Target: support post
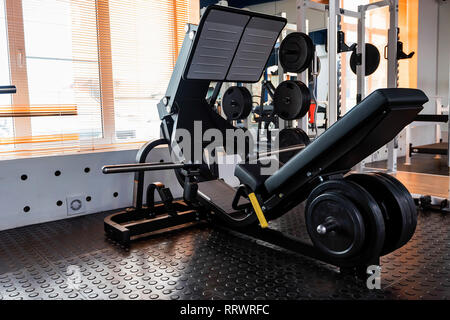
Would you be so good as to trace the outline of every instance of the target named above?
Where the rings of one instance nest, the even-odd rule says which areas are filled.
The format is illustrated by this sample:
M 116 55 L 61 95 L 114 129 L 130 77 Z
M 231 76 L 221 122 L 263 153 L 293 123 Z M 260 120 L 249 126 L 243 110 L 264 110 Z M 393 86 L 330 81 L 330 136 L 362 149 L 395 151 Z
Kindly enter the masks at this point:
M 398 72 L 397 49 L 398 33 L 398 0 L 391 0 L 389 4 L 390 24 L 390 28 L 388 32 L 388 88 L 397 88 Z M 396 137 L 387 144 L 388 153 L 387 166 L 387 172 L 397 172 L 397 144 L 398 138 Z
M 329 99 L 328 110 L 329 120 L 329 127 L 337 121 L 337 18 L 339 6 L 339 0 L 329 0 L 328 39 L 328 46 L 329 68 L 329 84 L 328 82 L 329 89 L 328 93 Z
M 308 31 L 308 26 L 306 18 L 306 10 L 307 6 L 305 2 L 305 0 L 301 0 L 297 1 L 297 30 L 298 32 L 302 32 L 308 34 L 309 30 Z M 298 127 L 305 131 L 307 134 L 308 132 L 308 117 L 306 116 L 304 117 L 298 121 Z M 297 77 L 300 81 L 306 84 L 308 83 L 307 75 L 306 71 L 301 73 L 297 75 Z

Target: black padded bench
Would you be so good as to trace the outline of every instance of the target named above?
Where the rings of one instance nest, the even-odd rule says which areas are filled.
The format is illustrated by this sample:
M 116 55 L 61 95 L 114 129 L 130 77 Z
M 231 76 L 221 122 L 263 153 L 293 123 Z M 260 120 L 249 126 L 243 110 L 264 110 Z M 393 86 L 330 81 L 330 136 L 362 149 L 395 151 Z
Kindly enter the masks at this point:
M 298 194 L 298 190 L 310 181 L 321 175 L 326 175 L 335 172 L 348 172 L 354 166 L 394 138 L 405 126 L 413 121 L 416 115 L 423 109 L 422 105 L 429 100 L 422 91 L 415 89 L 392 88 L 390 89 L 378 89 L 367 97 L 302 151 L 292 158 L 283 166 L 271 176 L 261 176 L 258 164 L 241 163 L 236 166 L 235 175 L 243 184 L 266 197 L 279 193 L 289 194 L 296 193 L 296 197 L 307 197 L 307 194 Z

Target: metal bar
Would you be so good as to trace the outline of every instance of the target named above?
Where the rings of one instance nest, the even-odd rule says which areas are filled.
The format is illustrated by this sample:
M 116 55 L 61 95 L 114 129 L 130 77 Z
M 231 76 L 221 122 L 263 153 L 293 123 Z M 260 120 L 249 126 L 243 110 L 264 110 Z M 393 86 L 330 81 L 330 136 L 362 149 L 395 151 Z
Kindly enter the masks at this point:
M 339 11 L 339 14 L 345 16 L 347 16 L 359 19 L 361 16 L 360 12 L 356 12 L 351 10 L 341 8 Z
M 448 153 L 448 149 L 438 148 L 432 146 L 437 144 L 431 144 L 428 146 L 425 145 L 423 146 L 412 147 L 412 150 L 410 150 L 414 153 L 428 154 L 443 155 L 447 155 Z
M 310 3 L 308 2 L 310 1 L 304 1 L 300 0 L 299 2 L 298 0 L 297 13 L 297 30 L 298 32 L 302 32 L 308 34 L 309 30 L 308 31 L 308 26 L 306 18 L 306 4 Z M 297 126 L 307 133 L 308 135 L 308 117 L 304 117 L 298 121 Z M 303 72 L 299 74 L 297 74 L 297 79 L 306 84 L 308 83 L 307 74 L 307 72 Z
M 390 5 L 389 1 L 380 1 L 376 2 L 364 5 L 364 11 L 366 11 L 374 9 L 383 7 L 388 6 Z
M 333 125 L 337 120 L 337 107 L 338 103 L 337 98 L 337 14 L 339 6 L 339 0 L 330 0 L 329 3 L 329 15 L 328 38 L 328 46 L 329 68 L 329 103 L 328 108 L 329 122 L 329 126 Z
M 335 260 L 330 257 L 323 254 L 312 245 L 292 236 L 271 228 L 263 228 L 250 226 L 245 228 L 235 228 L 224 226 L 219 223 L 214 223 L 215 227 L 225 231 L 232 232 L 257 239 L 280 247 L 312 258 L 318 260 L 343 268 L 348 267 L 352 267 L 351 262 L 349 263 L 344 260 Z
M 211 108 L 215 106 L 214 105 L 220 92 L 223 82 L 217 82 L 212 95 L 210 98 L 209 105 Z
M 101 171 L 105 174 L 126 173 L 133 172 L 150 171 L 165 170 L 186 168 L 194 168 L 200 166 L 196 164 L 173 163 L 171 162 L 165 163 L 161 163 L 157 162 L 155 163 L 144 163 L 130 164 L 108 165 L 103 167 Z
M 389 4 L 390 22 L 390 27 L 388 31 L 388 82 L 387 84 L 388 88 L 397 88 L 398 69 L 397 52 L 398 30 L 398 0 L 391 0 Z M 388 172 L 397 172 L 397 150 L 398 152 L 397 143 L 398 139 L 396 136 L 392 141 L 387 144 L 388 153 L 387 158 L 387 168 Z
M 361 56 L 361 64 L 357 65 L 356 70 L 357 68 L 357 103 L 361 102 L 365 97 L 365 12 L 363 6 L 359 6 L 358 9 L 360 13 L 361 17 L 358 21 L 357 30 L 358 30 L 357 49 L 357 54 Z
M 300 0 L 298 1 L 303 3 L 302 7 L 308 8 L 319 11 L 326 11 L 328 8 L 329 7 L 325 4 L 319 3 L 312 1 L 302 0 Z
M 279 154 L 285 152 L 300 150 L 304 149 L 307 146 L 304 144 L 297 144 L 299 145 L 295 145 L 284 148 L 277 149 L 259 153 L 258 154 L 257 156 L 250 157 L 249 156 L 247 160 L 249 161 L 256 160 L 272 155 Z
M 441 122 L 445 123 L 448 122 L 449 115 L 442 115 L 438 114 L 434 115 L 430 114 L 418 114 L 414 120 L 414 121 L 427 122 Z
M 15 94 L 16 92 L 16 86 L 12 85 L 8 85 L 6 86 L 0 86 L 0 94 Z

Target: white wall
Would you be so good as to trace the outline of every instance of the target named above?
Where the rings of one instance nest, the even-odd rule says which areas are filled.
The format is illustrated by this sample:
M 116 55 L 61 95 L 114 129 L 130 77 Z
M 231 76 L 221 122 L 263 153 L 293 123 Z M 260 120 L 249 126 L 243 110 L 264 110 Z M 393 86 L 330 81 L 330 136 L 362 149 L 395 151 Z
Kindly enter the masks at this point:
M 120 151 L 69 155 L 0 161 L 0 230 L 38 223 L 68 218 L 66 197 L 79 196 L 84 202 L 86 211 L 80 215 L 132 206 L 134 174 L 128 173 L 104 175 L 101 171 L 101 167 L 107 164 L 134 163 L 137 150 Z M 168 171 L 152 172 L 146 172 L 146 183 L 160 181 L 170 187 L 175 197 L 181 197 L 182 190 L 178 183 L 172 170 Z M 168 161 L 170 157 L 166 148 L 159 148 L 151 152 L 147 160 L 151 162 Z M 88 195 L 93 199 L 89 203 L 85 200 Z M 26 206 L 30 207 L 29 213 L 22 210 Z M 53 173 L 58 170 L 62 173 L 59 177 Z M 58 199 L 64 203 L 60 206 L 56 206 Z M 25 180 L 20 179 L 23 174 L 29 177 Z M 83 172 L 87 166 L 91 170 L 87 173 Z M 117 197 L 112 196 L 115 192 L 119 193 Z

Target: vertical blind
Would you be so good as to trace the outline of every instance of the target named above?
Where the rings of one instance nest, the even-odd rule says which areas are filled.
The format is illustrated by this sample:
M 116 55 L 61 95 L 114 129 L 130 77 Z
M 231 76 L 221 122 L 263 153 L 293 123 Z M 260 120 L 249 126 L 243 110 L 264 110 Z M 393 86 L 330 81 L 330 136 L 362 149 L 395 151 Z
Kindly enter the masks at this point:
M 184 36 L 184 24 L 198 22 L 199 2 L 195 0 L 176 1 L 138 0 L 0 0 L 0 45 L 0 85 L 11 83 L 17 86 L 17 95 L 0 97 L 0 160 L 2 155 L 75 151 L 107 148 L 113 145 L 124 145 L 146 141 L 159 135 L 159 122 L 156 105 L 164 94 Z

